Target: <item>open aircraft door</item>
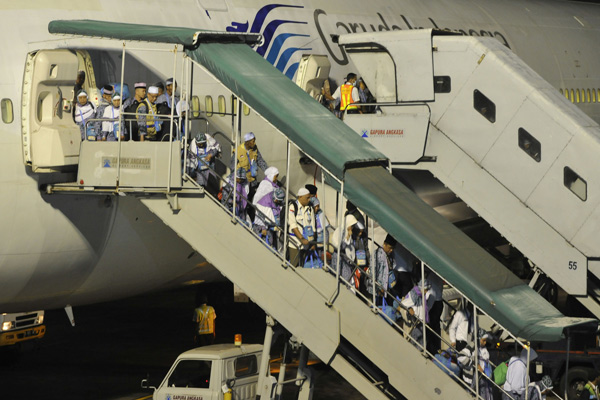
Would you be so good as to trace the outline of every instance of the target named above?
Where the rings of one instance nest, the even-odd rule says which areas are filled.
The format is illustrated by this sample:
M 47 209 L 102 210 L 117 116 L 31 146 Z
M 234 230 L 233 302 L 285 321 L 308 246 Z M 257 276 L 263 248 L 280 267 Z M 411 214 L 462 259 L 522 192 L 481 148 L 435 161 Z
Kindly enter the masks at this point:
M 296 75 L 296 84 L 300 87 L 312 97 L 321 102 L 321 90 L 329 76 L 331 65 L 327 56 L 323 55 L 305 55 L 301 58 Z
M 432 30 L 415 30 L 398 35 L 394 32 L 386 33 L 365 33 L 339 36 L 339 42 L 357 68 L 358 72 L 377 101 L 374 113 L 356 114 L 346 114 L 343 121 L 388 157 L 394 163 L 414 163 L 424 157 L 431 113 L 427 103 L 435 100 L 433 64 Z
M 24 162 L 32 167 L 33 172 L 47 172 L 64 171 L 65 167 L 76 166 L 78 162 L 81 138 L 79 128 L 73 121 L 72 114 L 75 80 L 79 69 L 87 72 L 84 87 L 88 93 L 90 102 L 97 104 L 98 97 L 92 65 L 86 51 L 72 51 L 64 49 L 42 50 L 28 54 L 24 78 L 22 105 L 22 138 Z

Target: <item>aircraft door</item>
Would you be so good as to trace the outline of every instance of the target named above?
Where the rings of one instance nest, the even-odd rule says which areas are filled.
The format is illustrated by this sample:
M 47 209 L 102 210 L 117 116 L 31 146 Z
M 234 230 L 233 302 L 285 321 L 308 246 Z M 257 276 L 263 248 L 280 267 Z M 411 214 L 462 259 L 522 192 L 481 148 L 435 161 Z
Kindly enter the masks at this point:
M 300 61 L 296 76 L 296 84 L 318 101 L 321 101 L 322 96 L 321 91 L 325 82 L 329 76 L 331 65 L 326 55 L 304 55 Z
M 63 170 L 67 166 L 77 165 L 81 140 L 79 127 L 74 123 L 71 113 L 72 108 L 73 90 L 77 73 L 80 68 L 80 61 L 77 55 L 69 50 L 42 50 L 28 54 L 24 80 L 24 86 L 22 104 L 22 135 L 24 158 L 24 162 L 32 167 L 33 172 L 50 172 Z

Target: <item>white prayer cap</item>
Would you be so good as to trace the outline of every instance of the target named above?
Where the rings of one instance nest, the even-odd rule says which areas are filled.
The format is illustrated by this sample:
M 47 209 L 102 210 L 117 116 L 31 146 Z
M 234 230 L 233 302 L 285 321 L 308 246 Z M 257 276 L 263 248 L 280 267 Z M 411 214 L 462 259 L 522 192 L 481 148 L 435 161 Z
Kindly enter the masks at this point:
M 112 101 L 119 100 L 121 100 L 121 97 L 118 93 L 112 96 Z
M 81 97 L 83 96 L 88 97 L 87 93 L 85 91 L 81 90 L 78 94 L 77 97 Z
M 305 188 L 303 187 L 299 189 L 297 193 L 297 197 L 299 197 L 310 194 L 310 192 Z
M 245 142 L 249 141 L 255 138 L 255 134 L 254 136 L 253 132 L 249 132 L 245 134 L 244 139 Z
M 151 94 L 158 94 L 158 88 L 155 86 L 150 86 L 148 89 L 148 93 Z

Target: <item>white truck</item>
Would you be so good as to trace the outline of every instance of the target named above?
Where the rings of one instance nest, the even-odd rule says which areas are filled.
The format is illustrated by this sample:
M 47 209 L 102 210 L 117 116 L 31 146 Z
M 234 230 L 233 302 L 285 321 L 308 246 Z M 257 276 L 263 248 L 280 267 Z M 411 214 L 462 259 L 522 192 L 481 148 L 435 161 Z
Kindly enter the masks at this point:
M 0 347 L 5 346 L 11 346 L 26 341 L 37 339 L 41 339 L 45 334 L 46 328 L 43 324 L 44 320 L 44 310 L 21 313 L 0 313 Z
M 263 345 L 257 344 L 249 344 L 238 346 L 231 344 L 218 344 L 192 349 L 179 355 L 160 385 L 156 388 L 148 385 L 147 379 L 142 380 L 141 387 L 147 389 L 154 389 L 153 400 L 225 400 L 233 398 L 237 400 L 256 399 Z M 269 375 L 265 379 L 266 384 L 262 385 L 266 393 L 262 393 L 261 398 L 270 399 L 274 397 L 275 379 Z

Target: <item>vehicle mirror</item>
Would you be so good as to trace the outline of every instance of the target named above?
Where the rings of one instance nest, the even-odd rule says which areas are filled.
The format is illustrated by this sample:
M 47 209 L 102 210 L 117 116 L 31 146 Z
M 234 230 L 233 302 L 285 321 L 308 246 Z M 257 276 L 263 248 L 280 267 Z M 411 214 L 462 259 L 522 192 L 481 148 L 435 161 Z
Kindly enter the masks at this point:
M 156 390 L 156 387 L 150 385 L 149 382 L 150 378 L 148 373 L 146 377 L 147 378 L 142 379 L 141 384 L 141 388 L 145 389 L 149 389 Z

